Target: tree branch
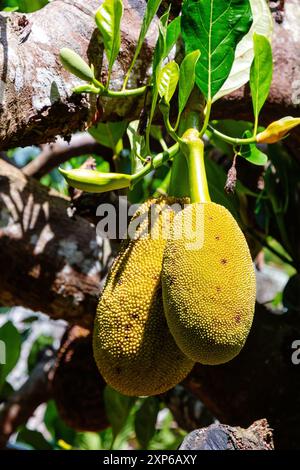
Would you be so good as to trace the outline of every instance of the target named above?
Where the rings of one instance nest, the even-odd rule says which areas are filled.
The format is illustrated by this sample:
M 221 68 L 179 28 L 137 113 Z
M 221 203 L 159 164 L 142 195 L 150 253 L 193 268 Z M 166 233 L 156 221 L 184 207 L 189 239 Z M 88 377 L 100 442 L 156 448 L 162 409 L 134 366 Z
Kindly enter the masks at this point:
M 81 0 L 62 2 L 62 0 L 54 0 L 43 9 L 28 16 L 32 26 L 30 34 L 24 42 L 20 42 L 19 14 L 0 14 L 0 24 L 4 49 L 4 57 L 0 61 L 0 69 L 2 76 L 0 96 L 2 105 L 2 111 L 0 119 L 0 148 L 4 149 L 19 146 L 43 143 L 53 140 L 56 135 L 68 136 L 74 131 L 82 128 L 84 124 L 94 112 L 95 103 L 92 99 L 89 104 L 86 97 L 71 95 L 71 89 L 80 82 L 61 68 L 58 58 L 58 53 L 61 47 L 66 46 L 72 48 L 95 64 L 99 77 L 105 81 L 107 65 L 103 58 L 103 51 L 99 35 L 94 32 L 95 25 L 92 16 L 86 12 L 94 12 L 99 5 L 98 0 Z M 262 114 L 262 123 L 268 124 L 273 120 L 289 114 L 296 116 L 300 116 L 300 62 L 298 52 L 298 25 L 296 21 L 300 7 L 298 0 L 286 0 L 283 22 L 275 24 L 273 42 L 275 70 L 271 93 Z M 144 0 L 126 0 L 123 25 L 121 53 L 113 71 L 112 84 L 116 90 L 121 86 L 120 77 L 124 76 L 133 54 L 145 5 Z M 213 118 L 231 118 L 251 120 L 253 116 L 249 88 L 245 87 L 215 103 Z M 129 119 L 138 117 L 142 100 L 116 100 L 106 99 L 101 101 L 103 106 L 102 120 L 115 120 L 125 117 Z M 157 34 L 154 24 L 140 58 L 135 68 L 130 86 L 146 83 L 150 73 L 149 66 Z M 296 157 L 300 159 L 300 132 L 299 127 L 285 143 L 293 150 Z M 180 2 L 173 2 L 177 9 Z
M 27 176 L 32 176 L 38 179 L 40 178 L 71 158 L 91 153 L 94 154 L 100 155 L 106 159 L 112 164 L 112 151 L 96 142 L 92 136 L 88 134 L 80 134 L 82 133 L 74 135 L 69 143 L 60 138 L 55 144 L 50 144 L 43 146 L 41 153 L 33 160 L 22 169 L 23 173 Z
M 94 13 L 99 6 L 99 0 L 54 0 L 44 8 L 32 14 L 26 15 L 28 22 L 25 31 L 22 25 L 24 14 L 0 12 L 0 27 L 2 50 L 0 57 L 0 149 L 44 143 L 54 140 L 57 135 L 68 136 L 78 129 L 84 129 L 86 121 L 95 113 L 95 99 L 89 104 L 86 97 L 72 94 L 72 89 L 83 82 L 64 70 L 60 63 L 58 55 L 61 48 L 66 47 L 74 49 L 84 58 L 95 65 L 98 78 L 106 81 L 107 63 L 103 56 L 103 47 L 100 35 L 95 29 Z M 122 47 L 112 75 L 112 88 L 119 89 L 122 84 L 120 80 L 125 74 L 134 53 L 143 14 L 146 4 L 144 0 L 125 0 L 122 27 Z M 128 86 L 133 87 L 146 82 L 149 72 L 150 57 L 156 41 L 157 32 L 154 23 L 150 28 L 147 41 L 143 48 L 141 55 Z M 102 100 L 102 118 L 112 120 L 137 116 L 139 103 L 135 100 L 107 100 Z
M 206 428 L 196 430 L 187 435 L 184 440 L 179 449 L 182 450 L 274 450 L 274 446 L 271 431 L 266 420 L 262 419 L 253 423 L 247 430 L 239 427 L 232 427 L 221 424 L 213 424 Z
M 20 305 L 46 313 L 53 318 L 60 318 L 86 326 L 90 326 L 93 319 L 100 290 L 101 272 L 110 258 L 110 248 L 107 242 L 99 246 L 96 236 L 96 229 L 78 215 L 70 219 L 67 214 L 68 200 L 54 191 L 42 186 L 33 179 L 27 179 L 21 171 L 0 160 L 0 263 L 2 267 L 0 274 L 0 304 L 7 306 Z

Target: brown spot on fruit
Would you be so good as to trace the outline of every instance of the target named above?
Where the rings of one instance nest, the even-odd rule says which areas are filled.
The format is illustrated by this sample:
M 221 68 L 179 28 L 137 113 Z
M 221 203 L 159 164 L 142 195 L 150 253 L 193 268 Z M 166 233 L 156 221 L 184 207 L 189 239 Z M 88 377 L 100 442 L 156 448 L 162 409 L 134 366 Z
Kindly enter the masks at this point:
M 222 259 L 221 260 L 221 264 L 226 265 L 228 262 L 228 260 L 224 258 Z
M 235 322 L 239 324 L 241 321 L 241 315 L 239 314 L 238 313 L 235 317 Z

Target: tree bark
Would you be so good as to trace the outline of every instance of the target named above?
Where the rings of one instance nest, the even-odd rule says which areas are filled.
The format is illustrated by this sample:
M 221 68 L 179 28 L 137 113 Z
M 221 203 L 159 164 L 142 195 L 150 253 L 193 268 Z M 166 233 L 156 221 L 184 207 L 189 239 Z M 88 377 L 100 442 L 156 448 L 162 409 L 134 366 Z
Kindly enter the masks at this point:
M 97 77 L 106 81 L 107 62 L 103 55 L 102 41 L 96 28 L 93 16 L 100 4 L 99 0 L 54 0 L 45 7 L 32 14 L 0 13 L 0 25 L 2 49 L 0 51 L 0 149 L 50 142 L 58 135 L 69 136 L 76 130 L 83 129 L 95 110 L 95 101 L 88 102 L 86 95 L 72 95 L 72 89 L 83 82 L 64 70 L 60 63 L 59 52 L 62 47 L 68 47 L 75 50 L 86 60 L 95 65 Z M 113 88 L 118 89 L 133 56 L 146 4 L 144 0 L 125 0 L 122 27 L 122 45 L 118 60 L 115 64 L 111 83 Z M 150 29 L 139 60 L 130 80 L 129 88 L 145 82 L 149 76 L 150 57 L 155 44 L 157 33 L 154 22 Z M 112 120 L 137 116 L 139 103 L 135 100 L 102 100 L 103 112 L 102 118 Z
M 266 420 L 260 420 L 253 423 L 247 430 L 240 427 L 232 427 L 221 424 L 213 424 L 206 428 L 196 430 L 187 435 L 184 440 L 179 449 L 182 450 L 274 450 L 274 448 L 271 429 L 270 429 Z
M 0 160 L 0 263 L 2 267 L 0 274 L 0 303 L 5 306 L 22 305 L 29 308 L 42 311 L 55 319 L 60 318 L 89 327 L 93 319 L 100 290 L 101 272 L 110 256 L 107 243 L 98 242 L 95 228 L 86 220 L 78 216 L 69 219 L 67 214 L 68 200 L 57 193 L 24 176 L 21 171 Z

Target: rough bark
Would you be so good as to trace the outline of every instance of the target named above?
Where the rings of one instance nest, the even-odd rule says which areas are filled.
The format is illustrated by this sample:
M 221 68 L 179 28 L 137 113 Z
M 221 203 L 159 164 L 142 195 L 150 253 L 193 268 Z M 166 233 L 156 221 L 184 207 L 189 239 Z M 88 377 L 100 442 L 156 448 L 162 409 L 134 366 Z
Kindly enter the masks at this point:
M 184 440 L 179 449 L 182 450 L 274 450 L 274 446 L 271 431 L 266 420 L 262 419 L 262 420 L 254 422 L 247 430 L 240 427 L 232 427 L 221 424 L 213 424 L 207 428 L 204 428 L 196 430 L 187 435 Z
M 100 4 L 99 0 L 54 0 L 41 10 L 28 15 L 16 13 L 0 13 L 1 44 L 0 55 L 0 149 L 54 141 L 56 135 L 68 136 L 74 131 L 85 127 L 86 122 L 93 113 L 93 105 L 90 110 L 86 97 L 72 94 L 72 88 L 84 83 L 64 70 L 60 63 L 58 55 L 61 47 L 69 47 L 75 50 L 84 58 L 95 65 L 98 77 L 105 81 L 107 64 L 103 56 L 103 47 L 101 39 L 95 28 L 94 13 Z M 116 89 L 120 87 L 122 78 L 127 70 L 134 52 L 145 7 L 145 0 L 125 0 L 122 27 L 122 48 L 112 76 L 112 87 Z M 157 34 L 154 23 L 150 29 L 146 42 L 128 87 L 145 82 L 149 73 L 149 58 L 153 50 Z M 103 118 L 116 119 L 122 117 L 136 116 L 138 101 L 126 100 L 103 101 Z
M 93 113 L 93 102 L 90 110 L 86 97 L 71 95 L 72 86 L 78 85 L 79 81 L 63 70 L 58 59 L 58 53 L 61 47 L 67 46 L 72 48 L 95 64 L 99 75 L 104 81 L 106 74 L 106 62 L 102 63 L 103 50 L 99 36 L 96 32 L 92 14 L 99 5 L 98 0 L 54 0 L 42 10 L 27 16 L 30 23 L 25 32 L 21 26 L 20 14 L 0 14 L 0 21 L 3 49 L 3 53 L 0 57 L 1 85 L 0 148 L 4 149 L 19 145 L 37 144 L 52 141 L 57 134 L 65 136 L 82 127 Z M 267 123 L 284 115 L 300 116 L 300 75 L 298 18 L 300 17 L 300 6 L 297 0 L 286 0 L 283 21 L 275 24 L 273 44 L 275 69 L 271 93 L 262 114 L 262 122 Z M 112 86 L 117 89 L 133 54 L 145 5 L 144 0 L 126 0 L 123 25 L 121 53 L 114 69 L 112 80 Z M 252 119 L 249 88 L 245 87 L 219 101 L 214 108 L 214 117 L 246 119 Z M 124 117 L 133 118 L 139 115 L 141 100 L 103 100 L 103 112 L 102 119 L 112 120 Z M 133 74 L 133 81 L 129 84 L 145 83 L 150 72 L 149 65 L 156 37 L 156 28 L 153 26 L 140 59 Z M 287 142 L 297 157 L 300 144 L 300 131 L 298 128 Z
M 218 418 L 222 423 L 247 427 L 254 421 L 263 417 L 267 419 L 269 424 L 274 431 L 274 439 L 275 449 L 299 449 L 300 443 L 299 411 L 300 407 L 300 397 L 299 390 L 300 382 L 299 365 L 293 364 L 292 359 L 292 342 L 300 339 L 300 316 L 293 312 L 279 316 L 272 314 L 262 306 L 257 305 L 254 323 L 244 349 L 235 359 L 223 365 L 215 366 L 205 366 L 197 364 L 185 382 L 185 386 L 208 407 L 212 414 Z
M 0 303 L 7 306 L 20 305 L 45 312 L 53 318 L 64 318 L 68 321 L 77 323 L 89 327 L 93 318 L 100 289 L 101 271 L 109 254 L 106 250 L 106 244 L 100 246 L 97 240 L 95 227 L 79 216 L 69 218 L 67 214 L 68 200 L 54 191 L 42 186 L 34 180 L 26 178 L 21 171 L 0 160 L 0 263 L 2 267 L 0 274 Z

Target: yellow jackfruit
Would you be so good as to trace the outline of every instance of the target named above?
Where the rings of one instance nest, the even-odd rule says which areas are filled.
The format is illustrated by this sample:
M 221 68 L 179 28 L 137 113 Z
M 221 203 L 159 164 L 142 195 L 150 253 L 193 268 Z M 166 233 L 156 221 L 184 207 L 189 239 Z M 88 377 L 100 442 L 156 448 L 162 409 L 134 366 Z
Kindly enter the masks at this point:
M 135 238 L 125 242 L 110 272 L 98 306 L 95 322 L 93 342 L 94 356 L 100 372 L 109 385 L 118 391 L 126 395 L 140 396 L 160 394 L 171 388 L 183 379 L 191 370 L 193 362 L 185 356 L 177 346 L 168 328 L 163 309 L 161 278 L 162 259 L 166 240 L 162 230 L 171 224 L 162 222 L 174 213 L 166 207 L 170 200 L 151 200 L 142 205 L 133 218 L 134 224 L 141 215 L 145 218 L 139 225 L 135 233 Z M 152 222 L 151 237 L 147 232 L 150 213 Z
M 252 324 L 256 292 L 255 273 L 248 247 L 243 234 L 232 215 L 222 206 L 210 202 L 202 204 L 190 204 L 174 218 L 173 235 L 167 242 L 164 254 L 162 276 L 164 308 L 169 328 L 181 350 L 194 361 L 209 365 L 225 363 L 238 355 L 244 345 Z

